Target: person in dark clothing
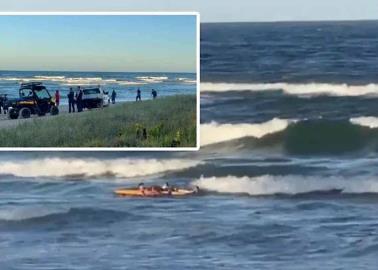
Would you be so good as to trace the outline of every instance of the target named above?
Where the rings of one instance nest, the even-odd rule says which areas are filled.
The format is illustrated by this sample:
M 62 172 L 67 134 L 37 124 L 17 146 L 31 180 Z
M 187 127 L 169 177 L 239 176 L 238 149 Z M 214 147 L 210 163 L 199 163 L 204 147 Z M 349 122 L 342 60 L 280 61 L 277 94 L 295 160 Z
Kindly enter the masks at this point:
M 0 96 L 0 114 L 2 114 L 2 109 L 4 112 L 5 115 L 5 104 L 6 102 L 5 97 L 6 95 L 2 96 Z
M 7 114 L 8 112 L 8 107 L 5 106 L 8 100 L 7 95 L 8 94 L 4 94 L 3 101 L 3 106 L 2 104 L 4 114 Z
M 116 94 L 115 90 L 113 89 L 111 96 L 112 102 L 112 104 L 115 104 Z
M 141 90 L 138 88 L 137 92 L 136 101 L 139 101 L 137 100 L 141 101 Z
M 77 100 L 76 98 L 77 106 L 77 110 L 78 112 L 82 112 L 83 110 L 83 101 L 82 103 L 83 92 L 80 86 L 78 87 Z
M 2 114 L 2 110 L 4 107 L 5 102 L 4 101 L 4 97 L 0 97 L 0 114 Z
M 155 99 L 157 98 L 157 91 L 154 89 L 152 89 L 151 94 L 154 100 Z
M 69 109 L 69 113 L 71 113 L 71 107 L 72 109 L 73 114 L 75 111 L 75 104 L 74 106 L 75 100 L 74 101 L 75 96 L 74 92 L 72 88 L 73 87 L 71 87 L 69 92 L 67 96 L 68 97 Z

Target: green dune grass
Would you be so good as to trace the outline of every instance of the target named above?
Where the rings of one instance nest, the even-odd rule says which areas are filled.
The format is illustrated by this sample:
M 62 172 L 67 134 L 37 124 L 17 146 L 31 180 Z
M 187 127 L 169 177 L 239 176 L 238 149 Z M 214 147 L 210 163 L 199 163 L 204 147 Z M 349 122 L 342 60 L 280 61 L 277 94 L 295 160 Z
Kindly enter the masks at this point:
M 0 147 L 7 147 L 196 147 L 196 97 L 191 95 L 178 95 L 149 101 L 125 103 L 107 108 L 80 113 L 59 115 L 54 117 L 33 119 L 12 128 L 3 129 L 0 133 Z

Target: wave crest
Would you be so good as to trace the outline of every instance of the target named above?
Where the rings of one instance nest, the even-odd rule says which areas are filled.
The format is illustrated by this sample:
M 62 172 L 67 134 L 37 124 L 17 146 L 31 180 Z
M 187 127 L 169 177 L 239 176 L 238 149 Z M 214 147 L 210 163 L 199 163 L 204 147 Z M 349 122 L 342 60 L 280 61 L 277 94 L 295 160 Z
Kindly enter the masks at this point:
M 221 124 L 214 122 L 207 124 L 201 124 L 201 145 L 203 146 L 241 138 L 246 137 L 251 137 L 260 138 L 268 134 L 274 133 L 286 129 L 290 123 L 295 122 L 295 120 L 288 120 L 276 118 L 271 120 L 263 123 L 255 124 Z
M 368 127 L 374 129 L 374 128 L 378 128 L 378 117 L 368 116 L 366 117 L 361 117 L 351 118 L 350 121 L 353 124 Z
M 241 91 L 273 91 L 282 90 L 285 94 L 304 96 L 315 96 L 319 95 L 340 96 L 353 96 L 374 95 L 378 95 L 378 84 L 357 85 L 339 84 L 316 83 L 298 84 L 286 83 L 253 83 L 249 84 L 245 83 L 201 83 L 201 91 L 206 92 L 218 92 Z
M 289 154 L 312 155 L 317 154 L 324 155 L 329 155 L 340 154 L 369 152 L 378 150 L 378 117 L 359 117 L 346 120 L 327 120 L 323 119 L 305 120 L 287 120 L 275 118 L 267 122 L 259 124 L 219 124 L 214 122 L 201 125 L 201 145 L 205 146 L 218 143 L 226 144 L 230 141 L 237 140 L 242 144 L 244 149 L 259 148 L 278 148 Z
M 338 190 L 343 193 L 351 194 L 372 193 L 378 193 L 378 181 L 375 179 L 349 179 L 341 177 L 328 177 L 302 176 L 292 175 L 284 176 L 262 175 L 264 176 L 252 177 L 237 177 L 233 176 L 202 178 L 196 180 L 191 184 L 199 186 L 202 189 L 208 191 L 229 194 L 247 194 L 252 196 L 271 195 L 283 194 L 292 195 L 318 192 L 322 192 Z
M 183 159 L 115 159 L 111 160 L 64 158 L 46 158 L 42 159 L 19 161 L 14 161 L 2 162 L 0 165 L 0 174 L 8 174 L 21 177 L 63 177 L 76 176 L 93 177 L 105 175 L 109 175 L 120 178 L 129 178 L 150 175 L 172 171 L 177 171 L 196 166 L 201 162 Z

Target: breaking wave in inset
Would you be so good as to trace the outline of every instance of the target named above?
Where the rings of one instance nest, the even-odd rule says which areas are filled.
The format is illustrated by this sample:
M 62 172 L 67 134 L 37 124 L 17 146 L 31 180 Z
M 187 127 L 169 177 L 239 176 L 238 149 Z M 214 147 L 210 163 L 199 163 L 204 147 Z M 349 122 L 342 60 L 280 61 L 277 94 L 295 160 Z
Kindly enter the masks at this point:
M 138 76 L 140 77 L 136 77 L 136 79 L 149 83 L 158 83 L 168 80 L 168 77 L 164 76 Z
M 288 154 L 311 155 L 317 154 L 322 155 L 331 155 L 357 153 L 362 153 L 378 151 L 378 118 L 374 117 L 359 117 L 346 120 L 327 120 L 321 119 L 305 120 L 288 120 L 275 118 L 269 121 L 258 124 L 250 124 L 246 123 L 238 124 L 221 124 L 214 122 L 201 125 L 201 146 L 206 146 L 219 143 L 226 144 L 230 141 L 237 141 L 242 145 L 244 150 L 259 148 L 278 148 Z
M 341 84 L 315 83 L 298 84 L 290 83 L 216 83 L 201 83 L 201 91 L 206 92 L 218 92 L 241 91 L 273 91 L 282 90 L 285 94 L 304 96 L 315 96 L 319 95 L 338 96 L 353 96 L 374 95 L 378 95 L 378 84 L 355 85 Z
M 190 84 L 194 84 L 198 81 L 192 79 L 186 78 L 178 78 L 177 80 L 181 82 L 187 83 Z
M 178 171 L 199 165 L 201 161 L 196 161 L 184 159 L 114 159 L 110 160 L 96 159 L 57 158 L 40 159 L 19 161 L 8 161 L 0 163 L 0 174 L 7 175 L 11 175 L 21 177 L 65 177 L 74 176 L 93 177 L 107 175 L 119 178 L 129 178 L 157 174 L 172 171 Z
M 109 84 L 128 85 L 142 85 L 150 83 L 159 83 L 164 81 L 168 79 L 168 77 L 136 77 L 136 81 L 125 80 L 109 79 L 105 79 L 101 77 L 77 77 L 55 76 L 34 76 L 32 77 L 4 77 L 0 78 L 0 81 L 6 81 L 22 83 L 23 82 L 39 81 L 48 82 L 59 83 L 66 86 L 94 85 L 105 85 Z
M 356 179 L 332 176 L 330 177 L 303 176 L 293 175 L 282 176 L 264 175 L 263 176 L 253 177 L 237 177 L 233 176 L 201 178 L 192 182 L 193 185 L 197 185 L 203 190 L 220 193 L 229 194 L 247 194 L 252 196 L 273 195 L 283 194 L 292 195 L 309 193 L 338 191 L 340 193 L 352 194 L 371 193 L 378 193 L 378 179 Z

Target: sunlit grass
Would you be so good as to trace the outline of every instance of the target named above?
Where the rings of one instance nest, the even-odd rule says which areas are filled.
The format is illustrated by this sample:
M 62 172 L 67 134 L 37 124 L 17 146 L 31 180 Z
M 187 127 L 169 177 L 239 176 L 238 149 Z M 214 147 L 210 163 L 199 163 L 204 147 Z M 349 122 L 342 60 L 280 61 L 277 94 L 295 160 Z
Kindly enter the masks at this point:
M 68 114 L 43 119 L 41 118 L 28 121 L 13 128 L 3 129 L 0 135 L 0 146 L 5 147 L 196 147 L 196 97 L 189 95 L 179 95 L 149 101 L 125 103 L 111 107 L 82 113 Z

